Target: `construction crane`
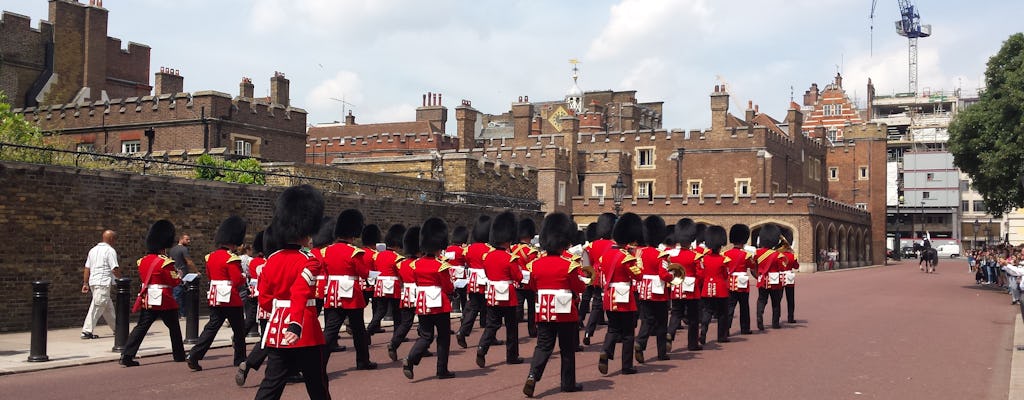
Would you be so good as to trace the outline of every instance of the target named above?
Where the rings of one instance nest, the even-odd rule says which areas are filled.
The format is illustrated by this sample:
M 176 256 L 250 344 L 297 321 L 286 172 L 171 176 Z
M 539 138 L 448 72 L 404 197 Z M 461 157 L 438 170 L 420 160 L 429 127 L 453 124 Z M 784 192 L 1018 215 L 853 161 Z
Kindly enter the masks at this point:
M 929 37 L 931 34 L 931 25 L 921 25 L 920 16 L 916 7 L 912 4 L 911 0 L 898 0 L 901 14 L 901 20 L 895 22 L 897 33 L 901 36 L 908 38 L 909 72 L 909 92 L 916 94 L 918 87 L 917 83 L 918 73 L 917 57 L 918 53 L 918 48 L 917 43 L 919 38 Z

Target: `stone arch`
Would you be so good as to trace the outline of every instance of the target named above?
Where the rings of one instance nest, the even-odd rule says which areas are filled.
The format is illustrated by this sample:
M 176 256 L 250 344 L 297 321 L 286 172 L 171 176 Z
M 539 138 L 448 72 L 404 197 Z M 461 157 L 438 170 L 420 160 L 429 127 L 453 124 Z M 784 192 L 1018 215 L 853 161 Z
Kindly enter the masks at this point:
M 864 265 L 864 255 L 863 248 L 864 244 L 862 236 L 863 234 L 863 228 L 857 228 L 855 233 L 853 233 L 853 240 L 855 244 L 854 253 L 854 265 L 859 267 Z
M 814 224 L 813 235 L 814 240 L 813 249 L 814 253 L 812 258 L 815 262 L 816 270 L 821 271 L 824 265 L 824 260 L 821 253 L 824 248 L 827 252 L 827 242 L 828 238 L 827 233 L 824 227 L 821 223 Z
M 863 246 L 865 252 L 864 265 L 871 265 L 873 262 L 872 255 L 873 255 L 872 251 L 872 247 L 870 239 L 870 231 L 866 229 L 863 232 L 861 237 L 864 244 Z

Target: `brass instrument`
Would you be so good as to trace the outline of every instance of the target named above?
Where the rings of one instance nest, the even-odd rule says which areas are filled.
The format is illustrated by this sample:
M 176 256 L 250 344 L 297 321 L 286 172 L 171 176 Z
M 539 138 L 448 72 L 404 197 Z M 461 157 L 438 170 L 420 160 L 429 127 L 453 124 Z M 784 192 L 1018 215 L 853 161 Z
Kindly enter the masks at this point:
M 591 266 L 584 266 L 580 269 L 583 273 L 585 278 L 586 278 L 590 281 L 588 282 L 593 282 L 596 278 L 596 270 Z
M 791 245 L 785 237 L 783 236 L 784 237 L 780 237 L 780 243 L 778 247 L 777 246 L 776 251 L 784 253 L 787 252 L 793 252 Z
M 681 265 L 677 263 L 671 263 L 666 266 L 666 269 L 676 278 L 681 279 L 685 277 L 685 268 Z

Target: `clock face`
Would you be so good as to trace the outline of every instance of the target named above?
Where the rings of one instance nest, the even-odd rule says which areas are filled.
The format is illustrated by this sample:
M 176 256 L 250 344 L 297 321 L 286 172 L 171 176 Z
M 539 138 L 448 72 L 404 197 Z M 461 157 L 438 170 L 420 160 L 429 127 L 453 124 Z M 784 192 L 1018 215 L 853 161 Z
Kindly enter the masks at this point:
M 556 131 L 561 132 L 563 129 L 560 118 L 564 116 L 568 116 L 569 114 L 563 106 L 559 106 L 556 110 L 551 113 L 547 120 L 555 129 Z

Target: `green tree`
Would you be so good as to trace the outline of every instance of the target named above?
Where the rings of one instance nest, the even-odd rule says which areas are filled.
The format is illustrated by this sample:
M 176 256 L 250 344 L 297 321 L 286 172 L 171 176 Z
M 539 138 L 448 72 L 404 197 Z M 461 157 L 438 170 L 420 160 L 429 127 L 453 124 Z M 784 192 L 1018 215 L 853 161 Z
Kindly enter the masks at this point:
M 4 93 L 0 91 L 0 147 L 0 159 L 5 160 L 20 161 L 36 163 L 52 163 L 54 156 L 53 152 L 45 150 L 20 148 L 1 145 L 10 144 L 49 148 L 44 141 L 41 131 L 33 124 L 25 120 L 22 115 L 14 113 Z
M 266 178 L 259 161 L 253 158 L 249 158 L 236 161 L 230 161 L 218 160 L 207 154 L 205 154 L 196 159 L 195 178 L 200 179 L 213 180 L 225 182 L 262 185 L 266 184 Z
M 1024 34 L 1018 32 L 1007 39 L 997 54 L 989 59 L 985 75 L 986 89 L 981 92 L 979 102 L 969 107 L 958 114 L 949 127 L 950 137 L 948 144 L 956 165 L 972 179 L 974 189 L 981 193 L 988 210 L 997 217 L 1015 208 L 1024 207 L 1024 191 L 1021 179 L 1024 174 Z

